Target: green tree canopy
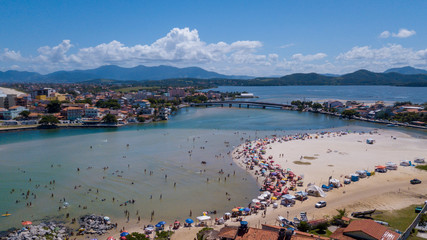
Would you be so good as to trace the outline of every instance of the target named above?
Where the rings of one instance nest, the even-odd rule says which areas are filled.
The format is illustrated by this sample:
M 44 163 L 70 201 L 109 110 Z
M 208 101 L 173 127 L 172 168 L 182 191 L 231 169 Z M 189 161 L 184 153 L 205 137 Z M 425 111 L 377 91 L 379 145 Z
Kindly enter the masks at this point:
M 19 115 L 24 119 L 28 119 L 29 115 L 30 115 L 30 111 L 25 110 L 25 111 L 20 112 Z
M 44 116 L 43 116 L 39 122 L 39 124 L 44 125 L 55 125 L 59 123 L 60 123 L 58 119 L 55 116 L 51 115 L 46 115 Z
M 49 114 L 50 113 L 56 113 L 60 112 L 61 108 L 61 103 L 57 100 L 52 100 L 54 101 L 50 101 L 47 105 L 46 108 Z
M 118 121 L 115 115 L 111 114 L 107 114 L 107 115 L 103 117 L 102 121 L 105 123 L 110 124 L 117 124 L 118 122 Z
M 100 100 L 96 103 L 96 107 L 101 108 L 106 108 L 119 109 L 121 107 L 119 103 L 118 104 L 118 100 L 114 99 L 110 99 L 106 101 L 102 100 Z

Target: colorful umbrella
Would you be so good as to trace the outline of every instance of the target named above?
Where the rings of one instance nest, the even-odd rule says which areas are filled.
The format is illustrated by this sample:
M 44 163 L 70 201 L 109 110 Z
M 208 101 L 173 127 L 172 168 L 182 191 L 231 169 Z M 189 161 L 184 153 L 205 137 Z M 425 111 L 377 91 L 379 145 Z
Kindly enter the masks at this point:
M 130 234 L 127 232 L 123 232 L 119 235 L 122 237 L 124 237 L 128 235 Z
M 191 219 L 189 218 L 185 220 L 186 222 L 186 223 L 190 224 L 195 222 Z
M 21 224 L 25 226 L 26 225 L 30 225 L 33 223 L 30 221 L 23 221 Z

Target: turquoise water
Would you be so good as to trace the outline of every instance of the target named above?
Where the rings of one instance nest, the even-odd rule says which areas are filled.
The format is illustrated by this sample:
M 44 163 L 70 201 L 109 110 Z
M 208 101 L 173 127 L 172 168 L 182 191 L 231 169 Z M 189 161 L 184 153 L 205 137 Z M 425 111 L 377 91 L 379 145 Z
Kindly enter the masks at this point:
M 150 219 L 151 212 L 155 211 L 154 222 L 161 220 L 171 221 L 175 219 L 184 220 L 192 210 L 193 218 L 208 210 L 217 210 L 220 214 L 237 206 L 245 206 L 258 192 L 255 181 L 242 169 L 233 164 L 231 158 L 227 153 L 245 140 L 276 134 L 280 135 L 304 131 L 313 131 L 330 128 L 360 130 L 384 126 L 356 121 L 346 121 L 324 115 L 277 110 L 222 108 L 187 108 L 181 110 L 167 122 L 129 126 L 117 129 L 70 129 L 40 130 L 4 133 L 0 134 L 0 213 L 8 212 L 12 214 L 9 218 L 0 218 L 0 230 L 20 226 L 21 220 L 41 220 L 45 218 L 64 220 L 67 212 L 71 218 L 88 213 L 106 214 L 114 219 L 126 217 L 122 212 L 127 209 L 131 212 L 131 221 L 136 222 L 135 211 L 139 211 L 141 218 Z M 70 205 L 67 209 L 58 210 L 64 197 Z M 136 200 L 135 204 L 119 206 L 130 199 Z M 226 192 L 231 195 L 231 201 L 227 201 Z M 226 172 L 222 175 L 217 173 L 222 169 Z M 202 165 L 200 161 L 206 161 L 207 165 Z M 30 191 L 28 199 L 24 196 Z M 54 180 L 56 184 L 48 184 Z M 31 202 L 31 208 L 26 205 Z M 36 194 L 36 200 L 32 194 Z
M 414 103 L 422 103 L 427 102 L 427 87 L 406 87 L 384 86 L 267 86 L 263 87 L 247 86 L 243 87 L 235 86 L 221 86 L 213 89 L 211 89 L 223 92 L 241 92 L 245 91 L 250 92 L 259 97 L 258 100 L 262 101 L 278 103 L 289 103 L 294 100 L 312 100 L 312 101 L 329 99 L 350 100 L 358 100 L 364 102 L 370 102 L 381 101 L 392 102 L 411 101 Z

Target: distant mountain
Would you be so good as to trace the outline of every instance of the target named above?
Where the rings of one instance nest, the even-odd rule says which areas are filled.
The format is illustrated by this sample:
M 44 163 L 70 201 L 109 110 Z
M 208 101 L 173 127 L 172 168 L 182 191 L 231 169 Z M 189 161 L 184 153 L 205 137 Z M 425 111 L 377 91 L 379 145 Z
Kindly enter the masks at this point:
M 14 71 L 0 72 L 0 82 L 45 82 L 66 83 L 70 83 L 86 81 L 94 79 L 134 80 L 157 80 L 175 78 L 198 78 L 202 79 L 219 78 L 242 79 L 250 79 L 254 77 L 244 76 L 225 75 L 195 67 L 180 68 L 169 66 L 162 66 L 149 67 L 140 65 L 132 68 L 126 68 L 113 65 L 106 65 L 95 69 L 66 71 L 59 71 L 44 75 L 33 72 L 24 72 Z
M 315 73 L 309 73 L 307 74 L 299 73 L 288 75 L 278 78 L 257 78 L 248 80 L 230 79 L 169 79 L 157 81 L 149 81 L 139 82 L 138 85 L 145 86 L 199 86 L 204 87 L 227 86 L 284 86 L 307 85 L 379 85 L 402 86 L 420 86 L 427 87 L 427 75 L 420 74 L 416 75 L 405 75 L 397 73 L 376 73 L 365 70 L 361 70 L 337 77 L 330 77 Z
M 99 84 L 118 84 L 116 83 L 158 86 L 190 86 L 195 85 L 204 87 L 225 85 L 230 86 L 276 86 L 299 85 L 380 85 L 403 86 L 423 86 L 427 87 L 427 74 L 413 74 L 409 75 L 394 72 L 384 73 L 376 73 L 365 70 L 359 70 L 355 72 L 338 76 L 313 73 L 297 73 L 279 77 L 251 78 L 247 76 L 230 76 L 208 71 L 197 67 L 179 68 L 168 66 L 161 66 L 153 67 L 139 66 L 132 68 L 126 68 L 110 65 L 88 70 L 60 71 L 44 75 L 32 72 L 26 72 L 12 71 L 0 72 L 0 82 L 39 82 L 72 83 L 81 82 Z
M 337 77 L 342 76 L 338 74 L 324 73 L 326 74 L 322 74 L 320 75 L 331 77 Z
M 408 66 L 404 67 L 398 68 L 392 68 L 385 71 L 384 73 L 389 73 L 393 72 L 407 75 L 420 74 L 427 74 L 427 70 L 419 69 Z

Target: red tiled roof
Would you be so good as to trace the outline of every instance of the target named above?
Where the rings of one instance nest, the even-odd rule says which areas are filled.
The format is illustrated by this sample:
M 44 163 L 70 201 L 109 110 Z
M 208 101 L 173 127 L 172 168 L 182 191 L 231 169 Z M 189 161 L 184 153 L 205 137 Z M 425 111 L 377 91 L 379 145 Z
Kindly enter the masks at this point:
M 238 229 L 236 228 L 238 227 L 223 227 L 220 231 L 218 235 L 218 237 L 223 238 L 231 238 L 233 239 L 236 235 Z
M 356 239 L 348 236 L 343 235 L 343 230 L 344 232 L 345 228 L 338 228 L 337 230 L 330 235 L 330 238 L 334 239 L 345 240 L 353 240 Z
M 388 230 L 388 228 L 372 220 L 366 219 L 362 220 L 356 220 L 351 222 L 348 226 L 343 232 L 343 234 L 347 235 L 352 233 L 353 232 L 362 232 L 376 239 L 384 239 L 390 240 L 397 239 L 399 235 L 399 234 L 393 232 Z M 386 238 L 383 238 L 383 236 L 386 236 Z
M 247 233 L 246 233 L 242 236 L 238 236 L 234 239 L 237 240 L 277 240 L 278 238 L 278 232 L 260 229 L 254 228 L 249 228 Z

